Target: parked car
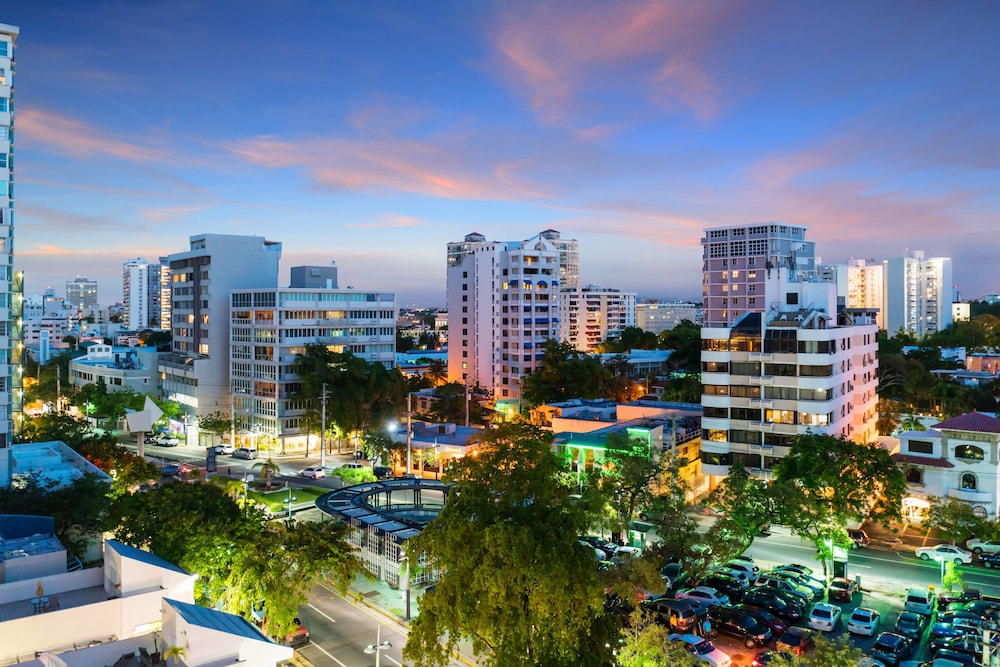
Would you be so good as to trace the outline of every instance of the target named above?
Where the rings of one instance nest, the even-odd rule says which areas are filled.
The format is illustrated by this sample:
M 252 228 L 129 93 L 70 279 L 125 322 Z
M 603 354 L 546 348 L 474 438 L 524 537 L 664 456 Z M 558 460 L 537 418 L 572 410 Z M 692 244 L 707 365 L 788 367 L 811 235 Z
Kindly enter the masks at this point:
M 771 575 L 785 580 L 810 591 L 812 599 L 818 599 L 822 597 L 826 590 L 825 583 L 806 575 L 802 575 L 789 571 L 774 571 Z
M 976 555 L 981 555 L 985 553 L 992 554 L 1000 554 L 1000 541 L 994 540 L 982 540 L 978 538 L 972 538 L 966 542 L 966 547 Z
M 298 617 L 294 617 L 294 622 L 296 626 L 295 630 L 286 636 L 284 642 L 286 645 L 294 648 L 304 646 L 310 644 L 310 634 L 308 630 Z
M 776 571 L 781 571 L 792 572 L 796 574 L 811 576 L 814 574 L 814 570 L 805 565 L 792 563 L 794 564 L 784 564 L 773 569 Z
M 734 577 L 720 573 L 716 573 L 706 577 L 699 582 L 700 586 L 709 587 L 714 589 L 728 596 L 731 601 L 737 601 L 741 599 L 748 586 Z
M 983 651 L 983 642 L 981 636 L 971 634 L 962 636 L 935 639 L 930 644 L 928 648 L 932 655 L 938 657 L 942 651 L 947 651 L 966 655 L 972 657 L 977 663 L 981 660 Z M 996 646 L 996 641 L 994 641 L 990 651 L 994 653 Z
M 618 545 L 598 536 L 592 535 L 586 535 L 578 538 L 603 552 L 608 559 L 613 558 L 618 550 Z
M 897 667 L 902 660 L 910 656 L 912 649 L 910 640 L 903 636 L 895 633 L 887 632 L 883 632 L 876 639 L 871 649 L 871 655 L 885 664 L 890 667 Z
M 796 622 L 802 618 L 804 611 L 801 602 L 790 600 L 775 590 L 764 588 L 752 588 L 743 597 L 743 604 L 761 608 L 773 613 L 790 622 Z
M 937 605 L 938 609 L 942 609 L 953 603 L 957 602 L 961 603 L 977 601 L 982 599 L 982 594 L 981 590 L 972 588 L 966 588 L 960 591 L 952 591 L 954 590 L 942 591 L 938 596 Z
M 762 586 L 791 594 L 801 599 L 804 603 L 808 603 L 814 599 L 814 592 L 810 589 L 776 574 L 763 574 L 757 581 L 757 586 Z
M 850 603 L 853 599 L 854 595 L 860 590 L 855 580 L 837 577 L 833 579 L 828 590 L 828 599 L 832 601 L 845 602 Z
M 318 464 L 313 466 L 310 466 L 302 470 L 298 474 L 301 476 L 316 479 L 323 479 L 326 475 L 324 468 Z
M 867 533 L 861 529 L 848 529 L 847 533 L 851 541 L 851 549 L 857 549 L 863 546 L 867 546 L 870 542 L 870 539 Z
M 747 572 L 743 570 L 734 569 L 727 566 L 723 566 L 716 569 L 714 572 L 736 578 L 745 588 L 748 588 L 752 583 Z
M 703 602 L 710 606 L 715 605 L 729 605 L 731 601 L 728 595 L 710 587 L 704 586 L 697 586 L 692 588 L 679 590 L 675 595 L 676 598 L 681 599 L 688 598 Z
M 933 547 L 924 547 L 916 549 L 916 556 L 922 560 L 931 560 L 949 562 L 953 562 L 956 564 L 968 564 L 972 562 L 972 553 L 954 545 L 946 544 L 940 544 Z
M 931 640 L 949 637 L 955 637 L 981 633 L 981 627 L 966 621 L 946 622 L 937 621 L 931 628 L 930 633 Z M 976 623 L 981 622 L 977 618 Z
M 578 539 L 578 543 L 582 546 L 586 548 L 593 553 L 595 560 L 600 561 L 607 561 L 607 556 L 604 551 L 583 540 L 584 539 Z
M 347 462 L 335 467 L 345 469 L 363 469 L 368 467 L 367 465 L 359 462 Z
M 696 635 L 690 634 L 672 634 L 668 636 L 670 640 L 683 643 L 689 652 L 696 656 L 698 660 L 706 662 L 713 667 L 730 667 L 732 664 L 732 660 L 729 655 L 718 649 L 709 641 Z
M 935 608 L 936 600 L 936 595 L 934 591 L 929 588 L 910 588 L 904 602 L 904 610 L 926 615 L 932 614 Z
M 777 638 L 789 627 L 788 623 L 783 620 L 775 614 L 763 609 L 741 604 L 733 607 L 744 611 L 769 627 L 773 637 Z
M 670 628 L 682 633 L 694 630 L 699 622 L 698 615 L 694 608 L 679 600 L 657 598 L 643 601 L 642 608 L 652 614 L 654 620 Z
M 928 617 L 914 612 L 902 611 L 899 615 L 894 627 L 894 632 L 908 638 L 918 645 L 927 623 Z
M 235 450 L 235 446 L 231 444 L 227 443 L 223 443 L 216 446 L 215 451 L 217 455 L 232 455 Z
M 753 583 L 760 575 L 760 569 L 752 560 L 740 558 L 735 558 L 727 562 L 724 567 L 728 569 L 744 572 L 747 576 L 749 582 Z
M 880 612 L 874 609 L 863 607 L 857 607 L 852 613 L 848 620 L 847 629 L 850 634 L 866 636 L 874 636 L 879 627 L 880 619 Z
M 373 469 L 373 473 L 377 479 L 385 479 L 393 477 L 393 472 L 390 467 L 382 466 L 374 466 Z
M 233 453 L 233 458 L 252 460 L 257 458 L 257 451 L 254 449 L 243 447 L 236 449 Z
M 1000 553 L 991 554 L 985 553 L 980 556 L 979 561 L 985 568 L 1000 568 Z
M 799 655 L 811 649 L 815 646 L 814 636 L 812 631 L 801 627 L 794 626 L 787 629 L 785 633 L 777 640 L 776 645 L 777 650 Z
M 791 653 L 776 651 L 762 651 L 755 656 L 751 663 L 751 667 L 765 667 L 780 659 L 784 662 L 787 663 L 794 659 L 794 657 Z
M 723 634 L 738 638 L 748 648 L 762 647 L 773 635 L 769 627 L 745 611 L 734 607 L 715 606 L 709 609 L 709 616 L 713 629 Z
M 972 655 L 958 651 L 946 648 L 937 651 L 931 664 L 935 667 L 952 667 L 956 666 L 963 667 L 977 667 L 980 663 L 979 659 Z
M 825 603 L 819 603 L 814 606 L 807 620 L 807 625 L 813 629 L 824 632 L 833 632 L 836 628 L 840 618 L 842 611 L 839 606 Z
M 163 433 L 155 435 L 150 441 L 153 444 L 166 447 L 179 446 L 180 440 L 176 435 Z
M 661 576 L 669 581 L 671 588 L 675 589 L 685 587 L 689 579 L 689 575 L 683 571 L 683 565 L 678 562 L 669 563 L 660 570 Z

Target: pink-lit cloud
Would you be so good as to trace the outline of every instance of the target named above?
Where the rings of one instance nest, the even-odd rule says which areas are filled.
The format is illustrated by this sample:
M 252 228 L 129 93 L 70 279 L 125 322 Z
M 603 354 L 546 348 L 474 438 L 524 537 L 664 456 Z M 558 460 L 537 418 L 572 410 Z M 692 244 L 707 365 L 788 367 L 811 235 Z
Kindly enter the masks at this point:
M 134 162 L 148 162 L 161 163 L 175 160 L 174 154 L 164 147 L 145 144 L 121 138 L 118 134 L 89 125 L 83 122 L 52 111 L 29 107 L 18 112 L 18 144 L 31 148 L 43 148 L 53 153 L 75 158 L 109 157 Z
M 423 220 L 417 217 L 399 214 L 387 214 L 380 215 L 377 221 L 365 223 L 357 223 L 347 224 L 348 227 L 360 229 L 372 229 L 393 228 L 414 227 L 424 224 Z

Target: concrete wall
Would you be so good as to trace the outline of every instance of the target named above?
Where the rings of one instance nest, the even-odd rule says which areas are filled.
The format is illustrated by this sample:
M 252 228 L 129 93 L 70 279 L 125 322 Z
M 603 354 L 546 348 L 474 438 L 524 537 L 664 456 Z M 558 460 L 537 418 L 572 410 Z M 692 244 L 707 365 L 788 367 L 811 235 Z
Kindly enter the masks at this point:
M 38 582 L 41 581 L 46 595 L 54 595 L 70 591 L 101 586 L 103 578 L 103 571 L 100 567 L 87 569 L 12 582 L 0 585 L 0 604 L 30 599 L 35 597 Z M 0 649 L 4 645 L 0 641 Z

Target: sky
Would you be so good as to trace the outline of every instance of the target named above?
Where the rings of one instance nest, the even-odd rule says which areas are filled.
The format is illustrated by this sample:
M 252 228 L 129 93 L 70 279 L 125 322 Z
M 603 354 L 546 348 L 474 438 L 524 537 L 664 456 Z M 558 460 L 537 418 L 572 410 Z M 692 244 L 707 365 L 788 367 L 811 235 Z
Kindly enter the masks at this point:
M 26 271 L 25 293 L 37 293 L 82 275 L 98 280 L 102 305 L 121 299 L 121 263 L 184 251 L 195 233 L 252 234 L 283 243 L 280 284 L 287 285 L 291 265 L 338 263 L 341 287 L 396 291 L 399 305 L 444 305 L 446 244 L 475 231 L 498 241 L 522 240 L 550 227 L 580 241 L 582 282 L 637 292 L 640 298 L 701 298 L 701 235 L 706 227 L 772 221 L 804 225 L 824 262 L 900 256 L 909 248 L 953 258 L 955 284 L 964 299 L 1000 291 L 1000 72 L 1000 3 L 993 1 L 800 1 L 328 2 L 285 0 L 3 0 L 0 21 L 21 27 L 16 44 L 15 266 Z

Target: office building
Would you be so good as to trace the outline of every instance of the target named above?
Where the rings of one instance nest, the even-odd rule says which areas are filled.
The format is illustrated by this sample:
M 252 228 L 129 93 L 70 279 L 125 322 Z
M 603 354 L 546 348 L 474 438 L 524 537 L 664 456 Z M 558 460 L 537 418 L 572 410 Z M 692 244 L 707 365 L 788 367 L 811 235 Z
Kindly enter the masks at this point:
M 395 364 L 396 306 L 394 293 L 305 287 L 314 280 L 309 269 L 316 268 L 325 271 L 330 267 L 294 267 L 292 271 L 292 286 L 288 288 L 234 290 L 231 295 L 230 324 L 230 376 L 236 427 L 253 439 L 269 436 L 280 450 L 305 449 L 310 433 L 303 401 L 295 396 L 299 388 L 299 379 L 292 370 L 297 357 L 310 344 L 323 344 L 336 353 L 348 352 L 370 363 L 380 363 L 391 369 Z
M 636 327 L 636 294 L 624 292 L 617 289 L 605 289 L 595 284 L 571 290 L 562 290 L 559 295 L 560 302 L 560 337 L 562 341 L 570 343 L 582 352 L 591 352 L 596 345 L 606 340 L 617 340 L 626 327 Z
M 0 260 L 4 266 L 0 277 L 0 336 L 0 375 L 7 379 L 0 383 L 0 487 L 8 485 L 10 477 L 9 449 L 13 434 L 20 429 L 22 393 L 22 381 L 21 368 L 23 349 L 21 330 L 22 322 L 23 276 L 13 268 L 14 228 L 14 170 L 13 165 L 14 143 L 13 121 L 14 115 L 13 83 L 14 65 L 14 43 L 19 33 L 19 28 L 0 22 Z
M 746 312 L 764 312 L 772 305 L 764 298 L 765 281 L 778 269 L 794 276 L 816 275 L 816 261 L 814 243 L 805 241 L 805 227 L 774 223 L 764 223 L 752 225 L 706 229 L 706 235 L 701 241 L 703 248 L 703 325 L 709 327 L 730 326 Z
M 636 303 L 636 327 L 644 331 L 658 334 L 674 328 L 682 321 L 686 320 L 700 326 L 703 320 L 703 304 L 681 301 L 667 302 L 655 301 L 657 302 Z
M 767 478 L 775 460 L 786 456 L 795 437 L 808 431 L 836 436 L 867 444 L 877 439 L 877 326 L 874 309 L 838 309 L 837 286 L 834 280 L 820 280 L 816 272 L 803 271 L 802 265 L 772 256 L 765 268 L 765 281 L 756 296 L 769 306 L 763 311 L 746 311 L 730 325 L 707 326 L 702 329 L 703 435 L 701 451 L 703 470 L 715 480 L 727 474 L 731 464 L 738 463 L 757 475 Z
M 230 344 L 230 293 L 242 289 L 273 289 L 277 287 L 281 244 L 256 236 L 202 234 L 190 237 L 190 249 L 167 256 L 171 272 L 172 354 L 159 363 L 164 398 L 176 401 L 182 406 L 188 419 L 220 412 L 226 414 L 230 408 L 229 380 Z
M 97 282 L 84 277 L 77 277 L 76 279 L 66 282 L 66 303 L 72 307 L 76 312 L 83 312 L 86 308 L 95 306 L 99 303 L 97 295 L 98 289 Z
M 919 339 L 942 330 L 951 325 L 953 296 L 952 265 L 950 258 L 926 258 L 923 251 L 908 251 L 904 256 L 885 260 L 885 290 L 883 300 L 885 308 L 885 327 L 888 334 L 893 335 L 901 329 L 912 333 Z
M 449 243 L 447 247 L 447 290 L 449 349 L 448 366 L 449 380 L 479 385 L 493 392 L 499 404 L 516 403 L 520 396 L 520 380 L 535 369 L 544 352 L 545 340 L 559 336 L 559 297 L 561 272 L 578 274 L 578 266 L 561 266 L 562 258 L 571 263 L 577 259 L 576 242 L 558 239 L 558 232 L 549 230 L 524 241 L 502 242 L 488 241 L 480 233 L 469 234 L 460 242 Z
M 123 272 L 124 324 L 126 328 L 140 331 L 151 328 L 161 328 L 161 278 L 162 274 L 160 265 L 149 262 L 142 257 L 123 262 Z

